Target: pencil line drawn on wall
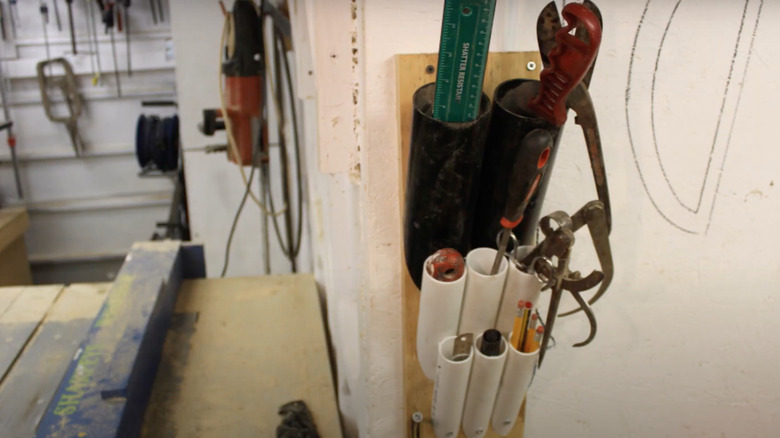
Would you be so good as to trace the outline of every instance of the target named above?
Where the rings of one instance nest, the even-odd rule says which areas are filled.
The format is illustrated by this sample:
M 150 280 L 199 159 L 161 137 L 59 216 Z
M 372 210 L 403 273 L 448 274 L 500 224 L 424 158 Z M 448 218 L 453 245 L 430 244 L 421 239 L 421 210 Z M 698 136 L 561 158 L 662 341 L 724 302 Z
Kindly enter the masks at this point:
M 688 131 L 674 138 L 702 138 L 709 142 L 708 156 L 703 174 L 697 176 L 695 168 L 689 170 L 691 180 L 697 189 L 699 199 L 684 201 L 679 192 L 680 186 L 673 183 L 662 157 L 662 151 L 670 152 L 687 146 L 681 142 L 664 142 L 659 139 L 659 132 L 671 129 L 658 123 L 657 114 L 663 114 L 663 106 L 659 102 L 697 100 L 696 90 L 686 96 L 686 87 L 666 87 L 661 90 L 657 81 L 662 54 L 671 52 L 667 37 L 681 26 L 678 12 L 683 1 L 670 2 L 647 0 L 637 28 L 631 52 L 625 97 L 626 120 L 630 146 L 642 185 L 656 211 L 668 222 L 679 230 L 690 234 L 706 234 L 710 226 L 737 115 L 763 5 L 763 0 L 746 0 L 742 9 L 741 19 L 725 83 L 720 78 L 719 85 L 711 81 L 711 90 L 724 89 L 714 126 L 686 126 Z M 675 60 L 674 69 L 700 67 L 695 63 L 686 63 L 684 59 Z M 665 27 L 654 25 L 666 20 Z M 694 40 L 686 43 L 695 44 Z

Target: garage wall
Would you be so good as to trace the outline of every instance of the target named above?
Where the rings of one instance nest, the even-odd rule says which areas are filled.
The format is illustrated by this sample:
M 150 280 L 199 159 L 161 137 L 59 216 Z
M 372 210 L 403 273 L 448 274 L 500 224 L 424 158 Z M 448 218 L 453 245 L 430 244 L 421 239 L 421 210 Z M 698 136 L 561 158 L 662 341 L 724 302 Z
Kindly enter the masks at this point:
M 780 281 L 780 266 L 772 256 L 780 241 L 769 229 L 780 208 L 774 191 L 776 170 L 769 96 L 777 95 L 778 35 L 768 23 L 780 13 L 776 5 L 761 1 L 693 3 L 658 0 L 629 2 L 599 1 L 605 20 L 604 41 L 591 87 L 601 124 L 614 210 L 613 246 L 617 275 L 608 294 L 594 308 L 599 321 L 599 337 L 584 350 L 569 347 L 584 337 L 587 323 L 580 317 L 560 319 L 556 328 L 556 344 L 534 382 L 528 400 L 526 436 L 769 436 L 780 425 L 772 410 L 780 390 L 770 365 L 779 353 L 773 335 L 778 329 L 772 286 Z M 293 2 L 295 12 L 307 18 L 314 80 L 326 83 L 300 95 L 317 103 L 303 104 L 308 149 L 316 146 L 318 161 L 307 160 L 314 269 L 328 304 L 328 321 L 336 357 L 341 412 L 351 436 L 403 436 L 409 420 L 403 417 L 400 284 L 401 272 L 399 183 L 394 54 L 437 51 L 442 2 L 328 0 Z M 568 122 L 543 212 L 561 209 L 573 212 L 595 196 L 581 134 Z M 491 50 L 535 50 L 534 19 L 546 2 L 499 2 Z M 240 182 L 214 190 L 214 172 L 222 157 L 200 166 L 204 197 L 203 209 L 224 210 L 213 191 L 237 204 Z M 203 33 L 216 34 L 219 23 L 196 14 L 213 14 L 208 6 L 177 3 Z M 191 73 L 181 80 L 202 102 L 187 110 L 195 112 L 216 99 L 216 89 L 200 86 Z M 584 235 L 575 251 L 573 267 L 587 272 L 596 265 Z M 214 65 L 198 70 L 197 48 L 207 52 L 212 40 L 195 39 L 187 59 L 197 64 L 186 72 L 210 72 Z M 200 224 L 202 236 L 225 234 L 219 213 Z M 208 143 L 190 132 L 193 147 Z M 259 242 L 246 242 L 252 255 Z
M 560 319 L 555 328 L 556 344 L 535 379 L 528 398 L 526 436 L 648 437 L 669 436 L 772 436 L 780 421 L 773 412 L 780 386 L 770 366 L 780 353 L 776 343 L 778 302 L 771 292 L 780 280 L 780 265 L 775 256 L 780 239 L 768 230 L 780 210 L 776 188 L 778 169 L 771 101 L 778 93 L 778 30 L 770 24 L 780 15 L 780 4 L 757 1 L 713 1 L 708 3 L 655 0 L 634 2 L 598 1 L 605 23 L 603 42 L 591 89 L 599 117 L 614 211 L 612 241 L 617 275 L 607 295 L 594 307 L 600 326 L 595 342 L 581 350 L 570 346 L 586 337 L 587 323 L 581 316 Z M 400 53 L 437 52 L 442 2 L 394 1 L 359 1 L 364 30 L 365 108 L 361 195 L 368 279 L 363 293 L 370 305 L 362 308 L 361 320 L 370 321 L 369 343 L 361 351 L 361 359 L 369 365 L 364 376 L 370 402 L 365 436 L 402 436 L 410 420 L 402 417 L 400 258 L 398 170 L 393 161 L 398 147 L 393 55 Z M 570 116 L 542 213 L 562 209 L 573 212 L 595 196 L 583 138 Z M 537 50 L 534 30 L 537 15 L 546 1 L 498 2 L 491 50 Z M 595 266 L 587 235 L 579 236 L 572 267 L 587 272 Z
M 35 263 L 114 258 L 123 256 L 134 241 L 149 239 L 155 230 L 155 222 L 166 220 L 173 184 L 166 178 L 140 179 L 134 152 L 135 126 L 138 115 L 142 113 L 172 114 L 170 109 L 150 110 L 141 107 L 141 100 L 170 99 L 175 98 L 174 56 L 168 19 L 155 25 L 145 2 L 130 7 L 132 78 L 126 72 L 127 44 L 123 33 L 116 33 L 115 39 L 122 97 L 118 97 L 110 38 L 104 31 L 95 7 L 95 17 L 98 22 L 99 52 L 102 75 L 98 86 L 91 85 L 92 67 L 88 51 L 85 1 L 73 2 L 78 54 L 71 53 L 66 4 L 58 1 L 63 30 L 57 30 L 53 4 L 49 2 L 50 22 L 47 28 L 51 57 L 64 56 L 72 65 L 78 77 L 80 93 L 85 103 L 78 125 L 86 147 L 84 156 L 76 159 L 65 126 L 50 122 L 45 116 L 36 79 L 36 63 L 46 58 L 45 41 L 37 2 L 18 2 L 17 39 L 12 39 L 9 4 L 3 3 L 7 40 L 0 43 L 3 72 L 10 86 L 9 100 L 17 141 L 17 152 L 25 198 L 18 199 L 4 133 L 0 153 L 0 203 L 27 206 L 31 219 L 31 226 L 26 239 L 31 260 Z M 166 15 L 168 2 L 163 1 Z

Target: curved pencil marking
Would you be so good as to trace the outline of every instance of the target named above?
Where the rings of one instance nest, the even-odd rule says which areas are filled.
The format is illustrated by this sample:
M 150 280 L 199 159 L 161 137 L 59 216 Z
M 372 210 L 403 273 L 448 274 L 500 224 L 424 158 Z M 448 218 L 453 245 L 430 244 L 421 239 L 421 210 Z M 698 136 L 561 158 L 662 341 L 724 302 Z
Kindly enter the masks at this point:
M 640 86 L 636 92 L 632 94 L 633 76 L 636 66 L 637 48 L 644 23 L 648 16 L 651 0 L 647 0 L 637 28 L 631 52 L 625 98 L 626 119 L 630 146 L 642 185 L 656 211 L 669 223 L 681 231 L 694 234 L 706 233 L 710 226 L 722 175 L 741 98 L 744 81 L 748 69 L 764 0 L 759 0 L 753 23 L 752 35 L 746 54 L 742 35 L 746 30 L 751 2 L 755 5 L 755 0 L 745 0 L 741 19 L 722 99 L 707 163 L 700 187 L 698 199 L 695 208 L 685 204 L 678 195 L 669 178 L 663 165 L 656 134 L 655 111 L 656 83 L 660 58 L 671 24 L 682 0 L 678 0 L 674 5 L 660 40 L 655 58 L 649 97 L 649 130 L 653 141 L 652 151 L 654 156 L 651 164 L 639 154 L 642 144 L 642 137 L 636 137 L 633 131 L 642 126 L 643 117 L 632 117 L 632 113 L 645 109 L 637 106 L 642 104 L 641 93 L 644 89 Z M 735 76 L 739 62 L 744 62 L 741 80 Z M 709 177 L 719 159 L 718 174 L 714 181 Z M 724 124 L 731 114 L 731 123 L 727 128 Z M 705 202 L 709 203 L 709 209 L 701 210 Z M 631 106 L 632 98 L 638 102 Z M 633 97 L 640 93 L 640 97 Z
M 650 0 L 647 0 L 635 34 L 631 52 L 626 90 L 625 105 L 626 118 L 628 131 L 629 142 L 632 152 L 634 162 L 637 167 L 639 177 L 643 187 L 651 203 L 658 213 L 670 224 L 684 232 L 695 234 L 695 232 L 691 230 L 682 227 L 665 215 L 663 211 L 656 202 L 650 191 L 638 161 L 638 157 L 632 135 L 629 108 L 631 92 L 632 74 L 638 38 L 648 10 Z
M 680 198 L 670 180 L 662 161 L 657 139 L 655 119 L 655 105 L 656 83 L 658 68 L 660 63 L 661 55 L 666 39 L 674 17 L 682 0 L 678 0 L 672 11 L 665 27 L 657 53 L 654 67 L 651 91 L 650 99 L 651 111 L 651 124 L 653 143 L 655 150 L 657 161 L 665 181 L 671 192 L 680 205 L 686 208 L 690 211 L 695 212 L 694 210 L 689 208 Z

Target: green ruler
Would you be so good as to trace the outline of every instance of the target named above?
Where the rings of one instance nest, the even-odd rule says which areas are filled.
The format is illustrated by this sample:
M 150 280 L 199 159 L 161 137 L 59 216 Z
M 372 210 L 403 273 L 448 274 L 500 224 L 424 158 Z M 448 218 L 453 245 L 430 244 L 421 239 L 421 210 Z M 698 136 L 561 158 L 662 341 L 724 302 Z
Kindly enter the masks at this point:
M 446 0 L 444 10 L 439 53 L 433 114 L 434 119 L 449 122 L 463 122 L 474 120 L 478 115 L 496 0 Z

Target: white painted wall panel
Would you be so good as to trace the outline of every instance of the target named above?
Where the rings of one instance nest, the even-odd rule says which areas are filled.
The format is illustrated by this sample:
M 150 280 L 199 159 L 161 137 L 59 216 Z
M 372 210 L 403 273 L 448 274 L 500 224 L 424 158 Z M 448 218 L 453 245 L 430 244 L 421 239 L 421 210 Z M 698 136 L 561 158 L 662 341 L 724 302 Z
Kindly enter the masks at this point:
M 85 145 L 85 157 L 75 159 L 68 134 L 63 125 L 50 122 L 45 116 L 36 79 L 35 64 L 46 56 L 40 15 L 37 2 L 18 2 L 17 9 L 21 18 L 16 41 L 11 38 L 8 4 L 5 5 L 5 21 L 8 40 L 0 44 L 4 73 L 10 84 L 9 96 L 25 199 L 17 199 L 5 134 L 0 134 L 0 203 L 27 203 L 31 216 L 31 226 L 27 236 L 31 259 L 51 259 L 125 253 L 131 241 L 148 239 L 155 229 L 155 222 L 166 220 L 169 200 L 174 184 L 167 178 L 140 179 L 134 154 L 135 126 L 140 113 L 170 115 L 176 110 L 168 108 L 141 108 L 141 100 L 174 99 L 175 90 L 169 21 L 155 25 L 146 3 L 134 3 L 130 10 L 131 50 L 134 74 L 130 78 L 126 72 L 126 44 L 123 32 L 116 34 L 117 58 L 123 97 L 117 98 L 110 40 L 98 21 L 99 50 L 103 74 L 100 85 L 92 86 L 83 2 L 73 2 L 79 55 L 71 55 L 66 4 L 59 2 L 63 31 L 58 33 L 55 23 L 53 7 L 49 1 L 51 20 L 48 29 L 51 57 L 65 56 L 74 66 L 84 104 L 79 126 Z

